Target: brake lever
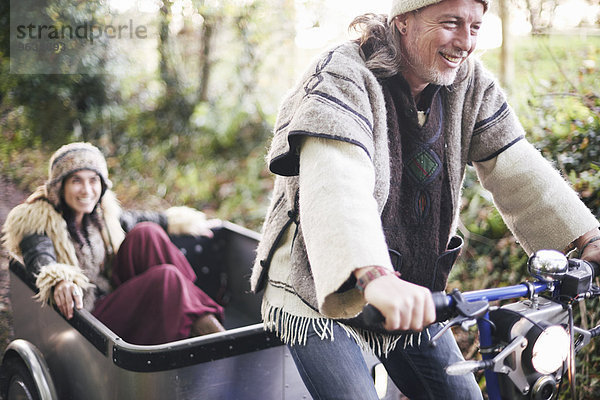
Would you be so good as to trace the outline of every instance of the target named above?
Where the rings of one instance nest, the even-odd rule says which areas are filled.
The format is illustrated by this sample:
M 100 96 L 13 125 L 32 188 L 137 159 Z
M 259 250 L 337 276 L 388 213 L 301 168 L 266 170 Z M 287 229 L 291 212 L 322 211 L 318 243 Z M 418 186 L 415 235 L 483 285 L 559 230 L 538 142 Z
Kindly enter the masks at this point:
M 446 331 L 452 327 L 463 323 L 470 320 L 476 320 L 486 314 L 489 309 L 489 304 L 486 300 L 482 300 L 473 302 L 469 302 L 465 300 L 462 294 L 458 289 L 454 289 L 450 295 L 454 303 L 454 309 L 457 316 L 451 319 L 430 341 L 430 346 L 434 347 L 437 345 L 437 341 Z
M 461 324 L 467 321 L 472 320 L 472 318 L 461 316 L 457 316 L 448 321 L 449 322 L 445 325 L 444 325 L 442 329 L 431 338 L 429 344 L 431 347 L 435 347 L 437 345 L 437 341 L 446 331 L 454 326 L 460 325 Z

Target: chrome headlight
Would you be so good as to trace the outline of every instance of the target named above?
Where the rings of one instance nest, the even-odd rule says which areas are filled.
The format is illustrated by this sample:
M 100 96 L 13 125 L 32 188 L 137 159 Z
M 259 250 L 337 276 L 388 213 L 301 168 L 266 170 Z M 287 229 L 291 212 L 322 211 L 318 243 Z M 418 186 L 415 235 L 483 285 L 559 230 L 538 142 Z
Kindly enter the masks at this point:
M 559 325 L 553 325 L 541 330 L 539 326 L 534 326 L 530 331 L 527 336 L 533 335 L 535 337 L 532 348 L 531 363 L 535 370 L 542 374 L 550 374 L 555 372 L 563 365 L 569 354 L 570 348 L 570 337 L 563 327 Z

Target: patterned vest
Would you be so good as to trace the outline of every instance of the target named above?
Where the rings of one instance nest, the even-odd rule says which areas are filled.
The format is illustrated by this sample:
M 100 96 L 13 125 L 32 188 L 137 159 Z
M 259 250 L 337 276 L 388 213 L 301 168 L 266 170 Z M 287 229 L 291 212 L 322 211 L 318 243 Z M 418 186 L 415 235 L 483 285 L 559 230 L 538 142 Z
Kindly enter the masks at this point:
M 402 278 L 434 290 L 443 290 L 450 267 L 438 265 L 438 258 L 446 250 L 453 217 L 451 197 L 445 154 L 445 139 L 443 133 L 443 123 L 442 100 L 438 86 L 429 85 L 422 94 L 421 109 L 426 110 L 427 119 L 423 127 L 418 124 L 417 108 L 407 84 L 401 76 L 395 76 L 383 83 L 387 109 L 391 168 L 390 194 L 382 215 L 382 221 L 387 242 L 394 267 L 402 274 Z

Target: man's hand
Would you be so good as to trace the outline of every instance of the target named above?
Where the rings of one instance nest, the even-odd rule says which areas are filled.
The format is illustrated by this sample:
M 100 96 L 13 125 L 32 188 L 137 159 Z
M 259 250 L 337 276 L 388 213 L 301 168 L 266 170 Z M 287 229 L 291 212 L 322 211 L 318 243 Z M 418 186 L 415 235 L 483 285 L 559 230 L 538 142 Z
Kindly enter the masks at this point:
M 577 239 L 576 243 L 577 247 L 580 251 L 580 258 L 587 261 L 594 262 L 600 264 L 600 229 L 596 228 Z
M 54 287 L 54 300 L 61 313 L 68 319 L 73 318 L 73 308 L 81 309 L 83 306 L 83 300 L 82 302 L 83 294 L 81 288 L 72 282 L 62 281 Z
M 420 331 L 435 321 L 436 317 L 435 309 L 431 293 L 427 288 L 399 279 L 396 275 L 391 274 L 376 278 L 367 285 L 364 291 L 364 297 L 367 302 L 379 310 L 385 318 L 385 323 L 384 328 L 387 330 L 407 330 Z M 355 274 L 360 276 L 362 268 Z

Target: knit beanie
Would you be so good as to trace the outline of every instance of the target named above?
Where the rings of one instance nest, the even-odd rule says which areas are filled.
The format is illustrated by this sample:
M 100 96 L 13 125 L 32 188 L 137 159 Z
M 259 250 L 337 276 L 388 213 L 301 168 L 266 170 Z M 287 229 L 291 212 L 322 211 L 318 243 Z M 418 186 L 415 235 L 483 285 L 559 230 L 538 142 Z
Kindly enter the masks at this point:
M 108 178 L 108 170 L 105 158 L 98 148 L 89 143 L 78 142 L 65 145 L 58 149 L 51 157 L 49 163 L 49 178 L 46 185 L 48 199 L 53 205 L 57 206 L 60 201 L 60 193 L 62 186 L 63 180 L 71 174 L 83 170 L 90 170 L 95 172 L 99 175 L 103 182 L 105 189 L 111 189 L 112 183 Z
M 390 12 L 388 15 L 388 24 L 391 24 L 394 18 L 399 15 L 435 4 L 439 3 L 443 0 L 393 0 L 392 3 Z M 476 0 L 484 5 L 485 12 L 487 11 L 489 0 Z

